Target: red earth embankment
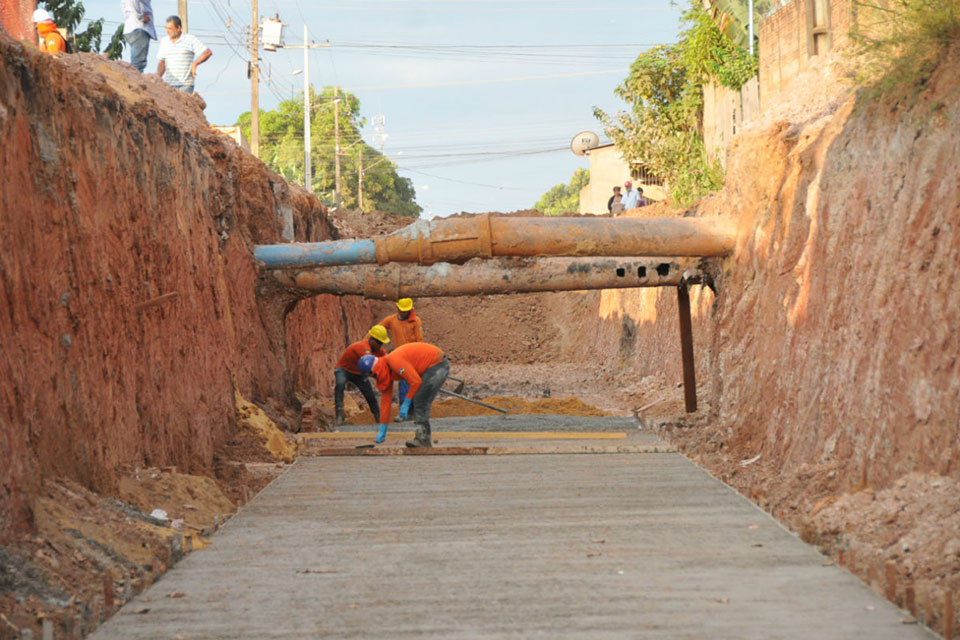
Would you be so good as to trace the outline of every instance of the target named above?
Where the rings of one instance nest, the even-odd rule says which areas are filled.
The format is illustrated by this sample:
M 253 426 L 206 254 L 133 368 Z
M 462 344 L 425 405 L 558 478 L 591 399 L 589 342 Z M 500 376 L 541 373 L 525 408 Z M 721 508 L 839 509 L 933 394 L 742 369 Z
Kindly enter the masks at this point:
M 254 402 L 296 406 L 295 391 L 316 383 L 317 371 L 329 371 L 346 340 L 374 320 L 365 302 L 322 297 L 300 302 L 260 281 L 252 255 L 253 244 L 280 241 L 285 224 L 297 240 L 323 240 L 337 235 L 321 204 L 303 190 L 291 186 L 206 123 L 201 99 L 182 94 L 127 66 L 84 53 L 56 60 L 0 34 L 0 315 L 0 542 L 33 527 L 32 502 L 45 478 L 70 479 L 98 492 L 115 494 L 121 466 L 176 466 L 187 473 L 210 469 L 214 452 L 236 432 L 234 388 Z M 319 340 L 338 348 L 314 349 Z
M 561 392 L 594 398 L 598 393 L 633 408 L 664 399 L 648 413 L 669 420 L 665 431 L 691 456 L 811 541 L 818 544 L 873 587 L 942 632 L 951 619 L 960 621 L 960 599 L 946 597 L 960 590 L 960 501 L 950 490 L 960 479 L 960 206 L 960 50 L 955 48 L 930 81 L 906 98 L 853 96 L 807 110 L 796 104 L 738 134 L 729 157 L 726 190 L 699 203 L 695 215 L 732 215 L 739 221 L 738 251 L 721 265 L 717 297 L 701 286 L 692 290 L 700 412 L 682 417 L 676 294 L 671 288 L 420 301 L 417 305 L 428 335 L 450 352 L 455 371 L 486 392 L 519 392 L 529 396 Z M 682 215 L 659 204 L 632 215 Z

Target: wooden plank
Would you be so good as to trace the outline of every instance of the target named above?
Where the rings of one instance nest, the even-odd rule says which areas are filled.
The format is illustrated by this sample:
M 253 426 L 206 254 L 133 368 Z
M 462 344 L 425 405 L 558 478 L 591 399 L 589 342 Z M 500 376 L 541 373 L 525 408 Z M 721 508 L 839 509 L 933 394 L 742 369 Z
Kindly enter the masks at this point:
M 388 456 L 417 455 L 438 456 L 467 455 L 471 456 L 482 455 L 550 455 L 595 454 L 654 453 L 675 453 L 677 449 L 668 445 L 622 445 L 620 446 L 572 446 L 562 447 L 550 446 L 542 447 L 524 446 L 516 447 L 494 446 L 454 447 L 410 448 L 390 447 L 367 448 L 343 447 L 331 447 L 308 450 L 304 455 L 325 457 Z
M 536 431 L 523 432 L 517 431 L 433 431 L 433 439 L 474 439 L 478 440 L 495 439 L 522 440 L 557 440 L 561 439 L 574 440 L 604 440 L 625 439 L 628 435 L 623 432 L 582 432 Z M 332 432 L 304 433 L 298 434 L 298 440 L 305 442 L 320 440 L 365 440 L 374 437 L 375 430 L 368 432 Z M 415 436 L 411 430 L 400 432 L 388 432 L 387 439 L 411 439 Z

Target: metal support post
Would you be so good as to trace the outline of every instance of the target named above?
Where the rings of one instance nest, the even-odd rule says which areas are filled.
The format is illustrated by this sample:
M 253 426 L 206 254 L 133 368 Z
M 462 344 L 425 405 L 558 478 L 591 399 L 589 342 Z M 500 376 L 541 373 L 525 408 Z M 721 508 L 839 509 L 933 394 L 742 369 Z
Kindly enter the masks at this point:
M 677 288 L 682 360 L 685 409 L 689 414 L 697 411 L 697 401 L 691 313 L 688 285 L 682 282 Z

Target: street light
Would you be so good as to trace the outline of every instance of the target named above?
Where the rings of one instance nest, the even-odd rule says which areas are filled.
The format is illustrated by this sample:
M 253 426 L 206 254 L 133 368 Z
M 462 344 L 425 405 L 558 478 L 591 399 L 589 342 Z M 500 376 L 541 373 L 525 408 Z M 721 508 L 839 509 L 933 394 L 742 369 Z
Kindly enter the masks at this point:
M 284 74 L 273 76 L 269 76 L 265 78 L 268 83 L 277 79 L 299 75 L 304 72 L 301 68 L 292 72 Z

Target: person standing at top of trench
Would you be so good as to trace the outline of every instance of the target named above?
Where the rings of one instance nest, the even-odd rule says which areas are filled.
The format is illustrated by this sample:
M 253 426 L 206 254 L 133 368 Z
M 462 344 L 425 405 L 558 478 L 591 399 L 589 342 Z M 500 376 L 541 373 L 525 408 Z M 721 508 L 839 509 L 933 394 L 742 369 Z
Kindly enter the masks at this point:
M 401 419 L 407 419 L 411 412 L 416 427 L 415 438 L 406 442 L 407 447 L 413 448 L 432 447 L 432 436 L 429 417 L 432 404 L 449 374 L 450 367 L 448 359 L 440 348 L 426 342 L 414 342 L 398 347 L 384 357 L 366 355 L 360 358 L 358 364 L 361 374 L 376 376 L 377 388 L 381 391 L 380 422 L 376 443 L 382 443 L 385 439 L 391 410 L 394 381 L 406 381 L 409 389 L 406 395 L 401 397 L 400 412 Z
M 608 201 L 608 212 L 613 213 L 621 213 L 624 209 L 622 202 L 621 186 L 615 186 L 613 189 L 613 194 Z
M 62 36 L 48 11 L 44 9 L 36 9 L 33 14 L 33 22 L 39 37 L 39 43 L 41 50 L 55 56 L 66 52 L 67 48 L 66 41 Z
M 193 94 L 197 66 L 211 57 L 212 52 L 194 36 L 183 32 L 181 20 L 178 16 L 174 15 L 167 18 L 166 23 L 167 36 L 163 38 L 159 47 L 157 72 L 168 84 L 188 94 Z
M 409 298 L 403 298 L 398 300 L 396 304 L 398 312 L 383 319 L 380 324 L 388 330 L 393 338 L 395 348 L 414 342 L 423 342 L 424 338 L 420 319 L 416 316 L 413 306 L 413 301 Z M 407 380 L 401 379 L 399 384 L 398 397 L 398 402 L 402 401 L 408 390 Z M 398 415 L 397 422 L 402 421 Z
M 368 332 L 367 339 L 353 343 L 347 347 L 334 367 L 335 381 L 335 422 L 337 426 L 345 424 L 345 415 L 343 405 L 344 392 L 347 382 L 352 383 L 362 394 L 367 402 L 375 421 L 379 416 L 379 403 L 375 392 L 365 374 L 362 375 L 357 363 L 365 354 L 380 357 L 387 355 L 382 345 L 390 342 L 385 327 L 376 324 Z
M 622 202 L 625 210 L 635 209 L 640 206 L 639 201 L 640 196 L 638 192 L 632 188 L 632 182 L 628 180 L 624 182 L 625 191 L 622 197 Z
M 146 67 L 150 41 L 158 39 L 156 34 L 151 4 L 151 0 L 121 0 L 121 6 L 124 18 L 124 38 L 130 49 L 131 57 L 130 64 L 142 73 Z

